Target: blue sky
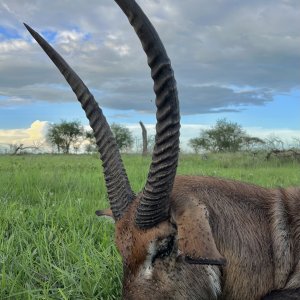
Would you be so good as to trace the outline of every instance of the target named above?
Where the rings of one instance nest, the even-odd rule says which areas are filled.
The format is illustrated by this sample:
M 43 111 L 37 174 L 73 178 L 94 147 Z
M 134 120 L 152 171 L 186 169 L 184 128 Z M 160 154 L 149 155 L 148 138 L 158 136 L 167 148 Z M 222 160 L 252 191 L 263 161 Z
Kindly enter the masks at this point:
M 197 135 L 201 128 L 213 125 L 219 118 L 226 118 L 242 125 L 251 133 L 264 136 L 272 134 L 285 138 L 300 137 L 300 3 L 296 1 L 236 1 L 227 3 L 204 0 L 191 0 L 186 3 L 178 0 L 139 1 L 161 36 L 172 62 L 178 86 L 182 118 L 182 144 L 193 134 Z M 146 60 L 140 44 L 126 18 L 112 0 L 90 1 L 88 6 L 83 2 L 74 2 L 70 8 L 69 1 L 34 2 L 25 0 L 3 1 L 0 4 L 0 144 L 20 141 L 30 143 L 36 137 L 28 135 L 33 126 L 36 133 L 41 125 L 39 138 L 44 133 L 47 122 L 58 122 L 62 119 L 69 120 L 79 119 L 84 125 L 88 124 L 79 104 L 62 77 L 43 52 L 32 39 L 22 23 L 26 22 L 43 35 L 65 58 L 92 90 L 109 121 L 126 124 L 132 128 L 136 125 L 135 133 L 139 135 L 137 122 L 141 120 L 152 129 L 155 122 L 154 94 Z
M 282 95 L 276 96 L 272 102 L 262 106 L 249 106 L 238 112 L 200 114 L 192 115 L 186 115 L 182 116 L 182 121 L 187 124 L 202 124 L 209 125 L 214 123 L 220 118 L 226 118 L 234 121 L 246 127 L 259 126 L 266 128 L 273 128 L 277 129 L 281 128 L 299 130 L 300 96 L 299 91 L 295 91 L 287 95 Z M 74 95 L 74 103 L 69 103 L 51 104 L 43 102 L 34 103 L 34 104 L 2 108 L 0 111 L 1 129 L 25 128 L 34 121 L 34 116 L 38 115 L 40 120 L 46 120 L 50 122 L 57 122 L 62 119 L 73 120 L 74 116 L 84 124 L 87 123 L 84 113 L 78 104 Z M 120 110 L 103 108 L 104 113 L 107 118 L 111 122 L 117 121 L 124 124 L 133 123 L 138 123 L 141 119 L 146 123 L 155 123 L 155 114 L 137 113 L 133 110 Z
M 4 41 L 7 40 L 13 39 L 17 39 L 21 38 L 17 30 L 11 28 L 5 27 L 0 25 L 0 40 Z

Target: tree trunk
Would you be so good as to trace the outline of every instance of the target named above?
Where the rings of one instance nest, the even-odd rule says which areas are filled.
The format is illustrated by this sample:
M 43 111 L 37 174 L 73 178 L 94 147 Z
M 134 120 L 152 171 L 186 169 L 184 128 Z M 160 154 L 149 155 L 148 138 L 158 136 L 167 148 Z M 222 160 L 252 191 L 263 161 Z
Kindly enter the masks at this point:
M 143 146 L 142 153 L 143 156 L 146 156 L 148 151 L 147 150 L 147 143 L 148 145 L 147 136 L 147 131 L 143 123 L 140 121 L 139 123 L 142 129 Z

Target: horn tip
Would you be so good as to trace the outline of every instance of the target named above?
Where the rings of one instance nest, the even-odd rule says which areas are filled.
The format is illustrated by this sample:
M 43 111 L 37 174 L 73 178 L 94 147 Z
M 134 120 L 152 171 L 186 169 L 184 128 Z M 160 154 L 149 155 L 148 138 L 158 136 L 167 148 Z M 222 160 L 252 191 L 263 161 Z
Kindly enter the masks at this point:
M 30 30 L 28 29 L 31 29 L 29 25 L 27 25 L 24 21 L 23 24 L 26 28 L 26 29 Z
M 23 24 L 32 36 L 33 35 L 36 33 L 29 25 L 24 22 Z

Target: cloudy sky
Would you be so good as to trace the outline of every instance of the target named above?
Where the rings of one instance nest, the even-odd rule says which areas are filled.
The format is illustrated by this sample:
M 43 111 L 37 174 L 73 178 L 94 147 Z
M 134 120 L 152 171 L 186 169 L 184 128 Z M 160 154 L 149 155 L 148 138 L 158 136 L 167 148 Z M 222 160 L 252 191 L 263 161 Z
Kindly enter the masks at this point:
M 182 120 L 182 144 L 186 143 L 187 139 L 198 134 L 200 129 L 211 125 L 221 118 L 226 118 L 242 125 L 251 133 L 261 136 L 275 135 L 285 138 L 300 137 L 300 0 L 230 0 L 144 0 L 138 1 L 155 26 L 163 41 L 173 65 L 179 91 Z M 52 63 L 27 32 L 22 23 L 26 22 L 45 37 L 62 55 L 88 85 L 107 117 L 109 123 L 115 122 L 127 125 L 139 134 L 137 123 L 140 119 L 151 129 L 155 121 L 154 93 L 145 55 L 133 30 L 117 5 L 111 0 L 91 0 L 87 1 L 71 0 L 0 0 L 0 144 L 22 141 L 26 143 L 42 138 L 48 123 L 77 119 L 87 125 L 86 118 L 74 95 Z

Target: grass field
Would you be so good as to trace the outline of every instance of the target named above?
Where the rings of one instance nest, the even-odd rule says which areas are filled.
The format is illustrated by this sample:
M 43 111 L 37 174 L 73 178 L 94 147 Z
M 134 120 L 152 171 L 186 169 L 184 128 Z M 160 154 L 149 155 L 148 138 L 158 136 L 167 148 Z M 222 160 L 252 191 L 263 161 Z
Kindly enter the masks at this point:
M 93 212 L 97 209 L 107 207 L 106 192 L 100 163 L 96 156 L 80 155 L 26 155 L 22 156 L 0 156 L 0 295 L 0 299 L 119 299 L 121 289 L 121 260 L 114 245 L 114 226 L 109 220 L 97 218 Z M 206 161 L 194 155 L 185 155 L 180 158 L 178 174 L 208 175 L 231 178 L 268 187 L 300 186 L 300 164 L 294 161 L 284 161 L 276 160 L 266 161 L 261 157 L 255 157 L 239 154 L 210 155 Z M 150 159 L 135 155 L 125 155 L 124 161 L 132 187 L 136 191 L 142 189 L 147 175 Z

